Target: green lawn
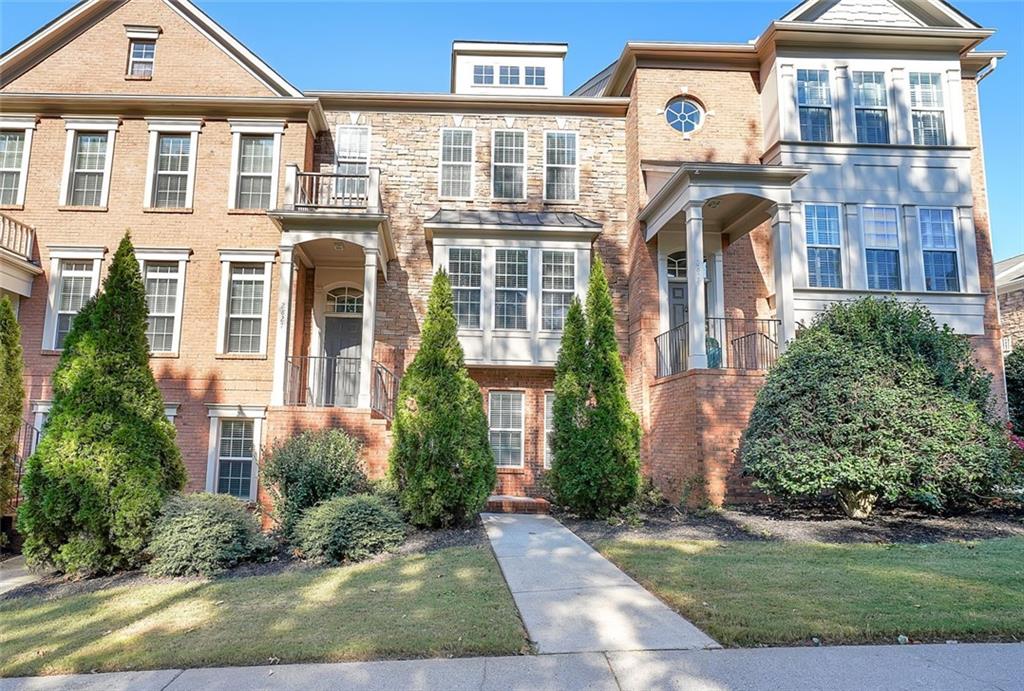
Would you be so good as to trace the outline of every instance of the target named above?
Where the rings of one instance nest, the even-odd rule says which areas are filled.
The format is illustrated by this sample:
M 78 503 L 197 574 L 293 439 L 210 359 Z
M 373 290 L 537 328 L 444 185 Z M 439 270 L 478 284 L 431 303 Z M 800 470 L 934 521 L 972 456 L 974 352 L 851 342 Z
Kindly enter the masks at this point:
M 824 644 L 891 642 L 901 633 L 915 640 L 1024 639 L 1024 539 L 1011 538 L 976 542 L 894 546 L 866 544 L 849 545 L 770 542 L 688 542 L 613 540 L 598 543 L 598 549 L 650 590 L 724 645 L 741 646 L 799 644 L 818 636 Z
M 171 580 L 143 585 L 117 587 L 48 601 L 36 597 L 0 602 L 0 676 L 179 667 L 262 664 L 274 657 L 281 662 L 359 660 L 383 658 L 517 654 L 526 650 L 526 641 L 516 608 L 490 551 L 482 548 L 452 548 L 421 555 L 394 557 L 377 563 L 260 576 L 203 581 Z

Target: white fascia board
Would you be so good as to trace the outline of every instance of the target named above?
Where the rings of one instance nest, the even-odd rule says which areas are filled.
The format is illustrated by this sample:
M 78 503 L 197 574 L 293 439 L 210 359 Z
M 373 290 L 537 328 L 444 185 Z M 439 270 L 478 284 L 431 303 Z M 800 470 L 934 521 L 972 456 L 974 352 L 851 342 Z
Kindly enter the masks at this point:
M 204 122 L 202 118 L 150 118 L 145 118 L 148 126 L 148 131 L 152 132 L 173 133 L 184 133 L 199 132 L 203 126 Z
M 99 116 L 64 116 L 65 130 L 98 131 L 109 131 L 118 129 L 121 122 L 120 118 L 116 116 L 103 117 Z
M 273 262 L 277 254 L 277 249 L 224 249 L 219 250 L 221 262 L 241 262 L 245 263 L 260 262 Z
M 134 252 L 137 259 L 143 261 L 188 261 L 192 251 L 190 248 L 148 248 L 138 247 Z
M 14 130 L 19 129 L 36 129 L 38 123 L 38 119 L 36 115 L 25 115 L 5 113 L 0 113 L 0 129 L 10 129 Z
M 231 133 L 258 134 L 282 134 L 286 126 L 286 121 L 282 119 L 250 119 L 228 118 Z
M 87 246 L 65 245 L 47 245 L 48 254 L 50 259 L 102 259 L 107 251 L 106 246 Z

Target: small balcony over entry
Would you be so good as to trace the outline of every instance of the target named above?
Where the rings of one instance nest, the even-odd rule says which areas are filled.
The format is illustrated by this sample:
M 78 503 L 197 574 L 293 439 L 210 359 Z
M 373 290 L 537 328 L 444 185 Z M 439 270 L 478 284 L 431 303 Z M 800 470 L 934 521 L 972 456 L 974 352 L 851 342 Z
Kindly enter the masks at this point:
M 711 317 L 706 320 L 706 338 L 707 369 L 768 370 L 774 365 L 779 353 L 779 320 L 772 319 Z M 656 337 L 657 365 L 656 376 L 660 378 L 677 374 L 686 370 L 688 366 L 688 323 L 684 322 Z

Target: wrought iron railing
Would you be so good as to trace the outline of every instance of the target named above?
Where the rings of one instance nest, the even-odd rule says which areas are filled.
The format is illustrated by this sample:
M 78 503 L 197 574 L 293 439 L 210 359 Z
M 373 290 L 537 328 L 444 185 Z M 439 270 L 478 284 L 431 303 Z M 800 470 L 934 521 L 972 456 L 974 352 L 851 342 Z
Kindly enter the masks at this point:
M 5 214 L 0 213 L 0 247 L 31 261 L 34 238 L 34 229 Z
M 287 359 L 287 372 L 285 392 L 285 404 L 291 406 L 324 407 L 356 407 L 358 403 L 360 372 L 360 357 L 320 357 L 298 356 Z
M 778 359 L 779 329 L 779 320 L 766 319 L 711 317 L 706 320 L 706 340 L 707 368 L 712 369 L 762 370 L 770 369 Z M 657 357 L 656 377 L 660 378 L 683 372 L 688 368 L 688 324 L 684 323 L 655 337 Z
M 41 432 L 31 422 L 23 421 L 19 429 L 18 435 L 15 441 L 16 451 L 14 459 L 16 487 L 12 502 L 9 507 L 0 506 L 0 516 L 14 511 L 20 502 L 20 492 L 21 482 L 25 469 L 25 465 L 28 458 L 34 451 L 40 438 Z
M 295 200 L 294 207 L 299 208 L 321 208 L 366 209 L 369 205 L 370 176 L 314 172 L 297 172 L 296 177 Z
M 378 362 L 374 361 L 371 385 L 371 410 L 379 414 L 386 419 L 391 420 L 394 416 L 395 403 L 398 391 L 399 379 L 393 372 Z

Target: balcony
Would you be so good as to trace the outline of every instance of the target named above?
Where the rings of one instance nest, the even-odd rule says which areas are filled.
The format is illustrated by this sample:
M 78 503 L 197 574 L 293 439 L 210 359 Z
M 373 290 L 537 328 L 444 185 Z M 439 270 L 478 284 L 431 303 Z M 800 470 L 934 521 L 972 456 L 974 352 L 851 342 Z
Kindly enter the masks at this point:
M 367 173 L 362 175 L 342 174 L 331 171 L 301 171 L 297 165 L 291 163 L 286 168 L 284 206 L 274 212 L 297 212 L 301 213 L 318 212 L 323 216 L 335 213 L 353 215 L 383 215 L 383 202 L 381 194 L 380 173 L 379 168 L 370 168 Z
M 0 213 L 0 247 L 26 261 L 31 261 L 32 251 L 34 240 L 34 229 L 5 214 Z
M 708 369 L 759 370 L 769 370 L 778 359 L 780 321 L 772 319 L 722 318 L 707 318 L 706 323 L 706 348 Z M 689 334 L 687 322 L 656 336 L 657 366 L 656 377 L 661 378 L 687 371 Z
M 359 406 L 361 357 L 317 357 L 299 356 L 287 358 L 284 404 L 288 406 L 331 408 L 355 408 Z M 399 380 L 391 371 L 378 362 L 372 361 L 370 392 L 370 410 L 384 419 L 392 419 Z
M 17 305 L 17 299 L 30 297 L 34 278 L 42 273 L 42 269 L 32 259 L 35 237 L 35 232 L 33 228 L 6 214 L 0 213 L 0 295 L 10 295 Z

